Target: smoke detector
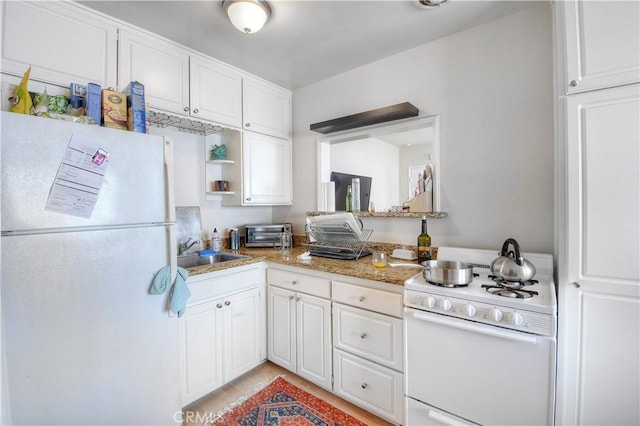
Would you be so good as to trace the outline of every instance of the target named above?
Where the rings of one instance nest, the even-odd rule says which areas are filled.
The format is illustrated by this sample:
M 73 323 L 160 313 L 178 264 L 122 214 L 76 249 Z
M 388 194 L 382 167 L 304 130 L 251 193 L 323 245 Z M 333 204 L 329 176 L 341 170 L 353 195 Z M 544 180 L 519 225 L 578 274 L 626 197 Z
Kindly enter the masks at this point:
M 431 9 L 439 7 L 448 1 L 449 0 L 413 0 L 414 4 L 419 7 L 425 9 Z

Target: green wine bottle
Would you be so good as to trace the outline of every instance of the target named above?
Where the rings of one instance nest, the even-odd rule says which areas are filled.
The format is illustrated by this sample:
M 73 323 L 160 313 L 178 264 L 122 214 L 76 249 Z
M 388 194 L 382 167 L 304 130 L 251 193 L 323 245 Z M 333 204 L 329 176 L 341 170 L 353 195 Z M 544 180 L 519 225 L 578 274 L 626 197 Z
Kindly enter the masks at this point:
M 427 231 L 427 220 L 426 216 L 423 216 L 422 221 L 422 226 L 421 233 L 417 239 L 418 257 L 418 261 L 421 262 L 431 260 L 431 238 Z
M 347 188 L 345 204 L 345 208 L 346 212 L 351 212 L 352 210 L 352 189 L 351 185 L 348 185 Z

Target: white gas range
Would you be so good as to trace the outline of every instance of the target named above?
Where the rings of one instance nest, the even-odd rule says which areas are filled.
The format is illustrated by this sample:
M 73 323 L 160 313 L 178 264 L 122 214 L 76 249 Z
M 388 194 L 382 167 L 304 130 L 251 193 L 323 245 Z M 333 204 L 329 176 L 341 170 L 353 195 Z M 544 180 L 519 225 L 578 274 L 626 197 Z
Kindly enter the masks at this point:
M 525 253 L 526 259 L 535 265 L 537 273 L 529 283 L 497 283 L 492 279 L 489 265 L 498 255 L 497 251 L 444 247 L 439 247 L 438 259 L 459 261 L 473 264 L 474 279 L 468 285 L 460 287 L 447 287 L 428 283 L 421 272 L 405 282 L 405 308 L 406 414 L 405 425 L 443 424 L 553 424 L 555 385 L 555 366 L 557 307 L 553 270 L 553 257 L 548 254 Z

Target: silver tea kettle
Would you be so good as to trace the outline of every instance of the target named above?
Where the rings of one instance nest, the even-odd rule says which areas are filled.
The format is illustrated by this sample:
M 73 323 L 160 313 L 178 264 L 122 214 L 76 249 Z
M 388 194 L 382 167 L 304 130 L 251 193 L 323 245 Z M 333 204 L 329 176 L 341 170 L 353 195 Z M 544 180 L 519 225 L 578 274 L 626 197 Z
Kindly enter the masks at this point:
M 499 257 L 493 260 L 490 267 L 492 274 L 499 278 L 509 281 L 526 281 L 532 279 L 536 272 L 534 265 L 523 257 L 519 245 L 515 239 L 509 237 L 503 244 L 501 252 Z M 510 243 L 513 247 L 513 251 L 508 250 Z

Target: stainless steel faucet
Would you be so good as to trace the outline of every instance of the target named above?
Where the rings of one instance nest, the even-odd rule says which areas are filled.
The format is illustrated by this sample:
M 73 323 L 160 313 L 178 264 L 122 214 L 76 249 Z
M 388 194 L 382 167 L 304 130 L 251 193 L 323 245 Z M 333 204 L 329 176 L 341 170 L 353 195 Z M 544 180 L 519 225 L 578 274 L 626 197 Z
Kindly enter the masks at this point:
M 195 245 L 199 243 L 200 242 L 196 240 L 192 240 L 192 238 L 188 238 L 187 240 L 179 244 L 179 250 L 178 255 L 182 255 L 183 254 L 188 250 Z

